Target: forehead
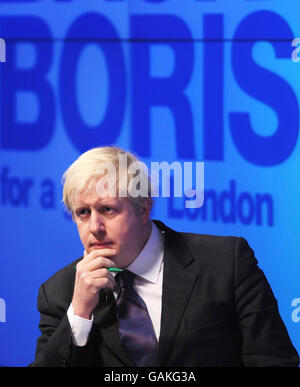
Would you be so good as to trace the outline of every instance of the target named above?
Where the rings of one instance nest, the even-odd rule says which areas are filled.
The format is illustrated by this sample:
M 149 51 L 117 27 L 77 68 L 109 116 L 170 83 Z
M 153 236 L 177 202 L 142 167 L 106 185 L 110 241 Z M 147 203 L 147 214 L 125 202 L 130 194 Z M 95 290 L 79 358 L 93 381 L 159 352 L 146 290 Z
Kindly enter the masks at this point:
M 119 205 L 123 203 L 124 198 L 121 198 L 107 195 L 102 197 L 94 190 L 86 190 L 75 195 L 74 200 L 74 207 L 77 207 L 83 205 L 95 205 L 95 204 L 99 205 L 103 204 L 108 203 L 116 205 Z
M 72 200 L 74 205 L 75 205 L 80 202 L 95 201 L 99 199 L 104 199 L 109 197 L 106 193 L 101 191 L 100 194 L 98 188 L 96 179 L 91 179 L 93 180 L 88 180 L 83 187 L 79 189 L 75 189 L 72 196 L 73 196 Z

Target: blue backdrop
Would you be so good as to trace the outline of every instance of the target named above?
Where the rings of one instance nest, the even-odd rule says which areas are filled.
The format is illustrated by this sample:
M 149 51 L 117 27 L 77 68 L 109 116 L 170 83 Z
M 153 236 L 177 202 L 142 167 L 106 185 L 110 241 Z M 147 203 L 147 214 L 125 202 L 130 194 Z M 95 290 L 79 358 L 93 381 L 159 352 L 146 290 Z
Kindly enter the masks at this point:
M 244 236 L 253 248 L 277 298 L 281 314 L 296 348 L 300 353 L 299 214 L 299 144 L 300 60 L 296 38 L 300 36 L 298 1 L 266 0 L 73 0 L 0 0 L 0 36 L 5 42 L 0 48 L 5 61 L 0 62 L 0 216 L 0 365 L 25 366 L 33 360 L 38 329 L 39 316 L 35 306 L 39 285 L 56 271 L 81 255 L 83 250 L 74 224 L 65 214 L 61 201 L 61 175 L 80 153 L 94 146 L 115 144 L 137 153 L 148 164 L 152 161 L 205 161 L 205 204 L 199 209 L 186 209 L 182 198 L 157 198 L 152 215 L 178 230 L 226 235 Z

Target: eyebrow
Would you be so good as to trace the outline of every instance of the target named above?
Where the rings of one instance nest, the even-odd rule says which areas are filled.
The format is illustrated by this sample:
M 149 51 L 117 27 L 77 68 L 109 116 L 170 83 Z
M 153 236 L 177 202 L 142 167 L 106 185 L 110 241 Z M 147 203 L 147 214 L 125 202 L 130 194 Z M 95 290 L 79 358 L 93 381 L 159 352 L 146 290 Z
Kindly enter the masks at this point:
M 96 203 L 92 203 L 92 206 L 115 206 L 113 207 L 121 206 L 121 201 L 113 202 L 112 201 L 113 198 L 102 198 L 100 203 L 98 200 Z M 80 202 L 76 204 L 78 205 L 74 205 L 74 211 L 77 211 L 75 210 L 83 208 L 87 207 L 90 207 L 91 203 Z

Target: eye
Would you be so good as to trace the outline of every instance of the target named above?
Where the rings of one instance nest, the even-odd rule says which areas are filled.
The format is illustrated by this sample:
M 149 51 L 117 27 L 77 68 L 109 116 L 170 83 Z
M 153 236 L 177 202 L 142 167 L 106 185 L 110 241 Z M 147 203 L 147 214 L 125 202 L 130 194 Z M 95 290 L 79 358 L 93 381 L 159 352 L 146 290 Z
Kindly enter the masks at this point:
M 108 216 L 112 216 L 116 215 L 118 211 L 116 207 L 115 206 L 107 205 L 103 205 L 99 208 L 99 212 L 104 215 Z
M 111 213 L 115 210 L 111 207 L 109 206 L 103 206 L 101 210 L 102 210 L 103 213 Z
M 76 212 L 76 216 L 80 218 L 86 217 L 89 213 L 90 212 L 89 209 L 85 208 L 80 208 L 82 209 L 78 209 Z

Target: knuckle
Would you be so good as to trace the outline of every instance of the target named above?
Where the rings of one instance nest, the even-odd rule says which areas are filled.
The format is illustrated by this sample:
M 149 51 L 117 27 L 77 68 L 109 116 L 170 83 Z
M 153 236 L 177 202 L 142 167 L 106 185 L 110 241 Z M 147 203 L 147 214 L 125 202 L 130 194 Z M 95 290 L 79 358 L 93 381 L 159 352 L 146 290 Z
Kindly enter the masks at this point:
M 109 283 L 109 279 L 106 277 L 102 279 L 103 285 L 104 286 L 105 286 Z
M 85 284 L 90 287 L 92 284 L 92 279 L 88 276 L 86 276 L 85 279 Z
M 76 269 L 76 273 L 80 273 L 82 269 L 82 264 L 80 261 L 78 264 L 77 262 Z
M 104 276 L 107 276 L 109 272 L 107 268 L 103 268 L 102 271 Z
M 101 267 L 104 263 L 104 258 L 101 256 L 97 258 L 97 260 L 100 266 L 101 264 Z

